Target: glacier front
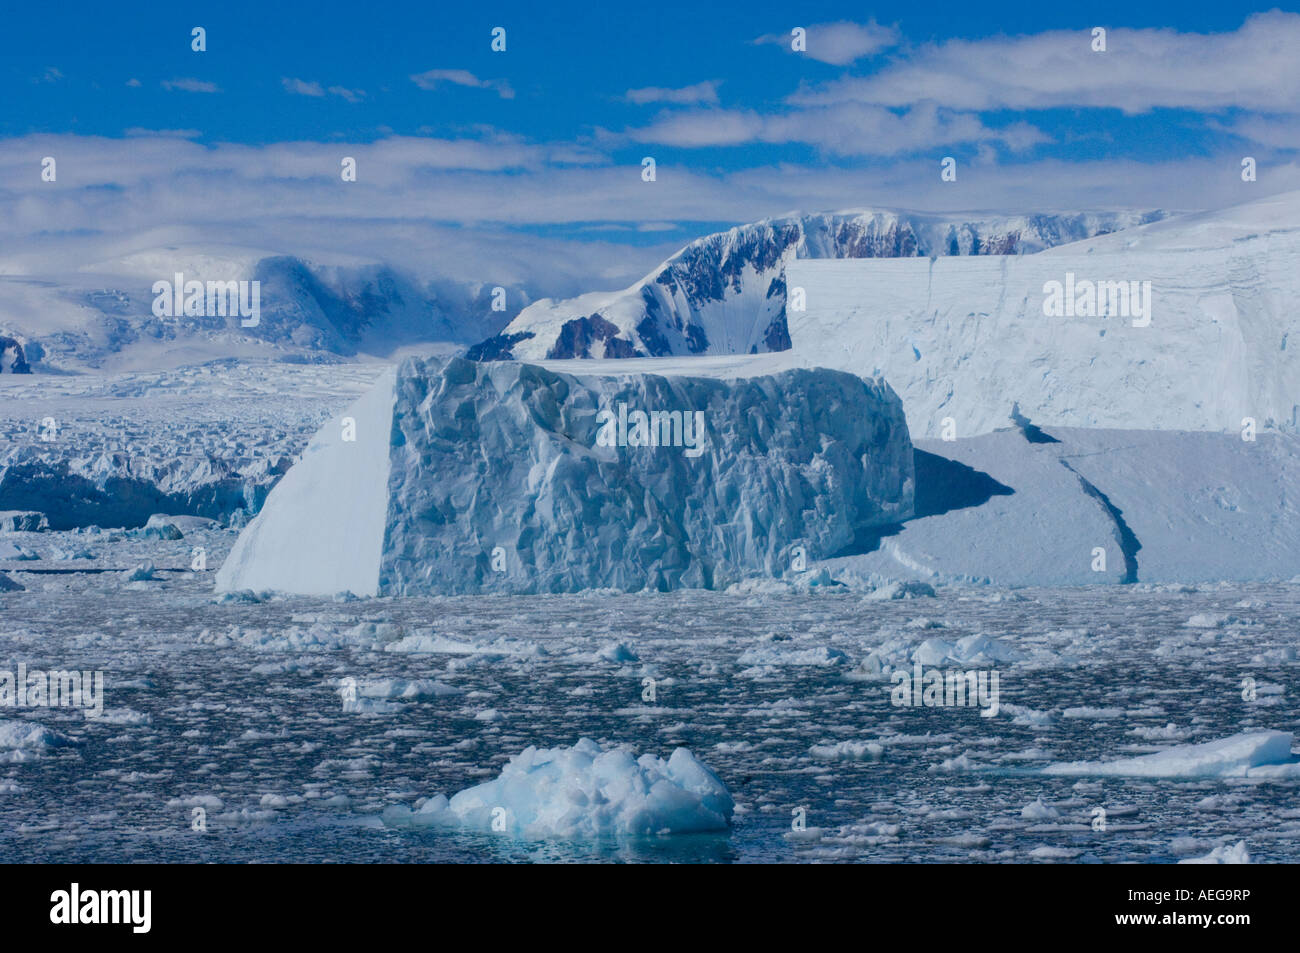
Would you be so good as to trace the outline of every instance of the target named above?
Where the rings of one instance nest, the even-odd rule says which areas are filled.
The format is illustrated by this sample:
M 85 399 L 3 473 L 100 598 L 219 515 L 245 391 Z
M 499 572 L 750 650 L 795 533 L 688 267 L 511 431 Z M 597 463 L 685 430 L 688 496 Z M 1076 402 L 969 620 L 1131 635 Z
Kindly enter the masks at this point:
M 860 540 L 911 515 L 914 486 L 912 449 L 899 399 L 885 383 L 827 369 L 791 367 L 772 354 L 750 358 L 525 363 L 409 358 L 339 418 L 325 425 L 239 538 L 217 577 L 218 590 L 267 589 L 308 594 L 390 595 L 719 588 L 752 576 L 780 577 L 854 547 Z
M 972 437 L 1003 427 L 1014 413 L 1038 425 L 1135 430 L 1233 431 L 1253 429 L 1300 430 L 1300 318 L 1294 304 L 1299 293 L 1300 191 L 1217 211 L 1181 216 L 1021 256 L 875 260 L 791 260 L 786 282 L 806 295 L 806 309 L 788 315 L 793 348 L 808 361 L 865 375 L 883 375 L 902 397 L 912 435 L 918 437 Z M 1135 284 L 1141 291 L 1142 314 L 1130 314 Z M 1118 301 L 1120 281 L 1130 289 L 1128 301 Z

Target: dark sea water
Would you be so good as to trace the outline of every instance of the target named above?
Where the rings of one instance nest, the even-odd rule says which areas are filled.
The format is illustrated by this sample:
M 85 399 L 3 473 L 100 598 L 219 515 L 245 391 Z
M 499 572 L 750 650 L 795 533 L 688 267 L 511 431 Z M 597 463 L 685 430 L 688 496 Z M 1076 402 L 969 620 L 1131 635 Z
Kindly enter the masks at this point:
M 102 670 L 109 716 L 94 722 L 72 709 L 2 709 L 0 719 L 37 722 L 74 742 L 35 750 L 0 748 L 0 861 L 348 862 L 645 861 L 1171 862 L 1242 842 L 1254 862 L 1300 861 L 1300 780 L 1203 777 L 1134 778 L 1050 777 L 1034 773 L 1052 762 L 1124 758 L 1262 729 L 1296 732 L 1300 584 L 943 591 L 935 598 L 876 601 L 852 591 L 646 594 L 340 601 L 302 598 L 220 604 L 205 580 L 180 573 L 133 584 L 112 575 L 17 575 L 29 591 L 0 595 L 0 668 Z M 738 804 L 730 831 L 603 842 L 532 839 L 454 829 L 393 829 L 381 820 L 383 809 L 491 780 L 524 747 L 571 745 L 583 736 L 661 755 L 686 746 L 724 781 Z M 901 659 L 927 639 L 956 640 L 984 634 L 1015 658 L 969 665 L 998 672 L 1003 711 L 987 719 L 975 708 L 900 707 L 890 703 L 891 683 L 861 668 L 874 649 Z M 339 681 L 385 677 L 438 680 L 458 693 L 392 702 L 393 711 L 345 711 Z M 865 760 L 840 760 L 825 751 L 840 742 L 877 742 Z M 656 679 L 655 702 L 642 700 L 645 678 Z M 195 806 L 202 806 L 206 831 L 193 830 Z

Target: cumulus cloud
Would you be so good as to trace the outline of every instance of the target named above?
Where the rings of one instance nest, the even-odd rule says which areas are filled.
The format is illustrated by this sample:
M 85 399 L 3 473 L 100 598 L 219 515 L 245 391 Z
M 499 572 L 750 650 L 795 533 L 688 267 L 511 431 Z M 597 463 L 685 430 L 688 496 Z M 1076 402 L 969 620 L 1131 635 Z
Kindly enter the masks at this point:
M 1184 33 L 1169 29 L 1110 29 L 1105 52 L 1093 52 L 1091 29 L 967 40 L 958 39 L 922 46 L 870 76 L 848 77 L 800 90 L 789 100 L 802 106 L 854 102 L 901 108 L 926 99 L 959 110 L 1082 108 L 1115 108 L 1132 115 L 1164 107 L 1216 112 L 1233 108 L 1294 114 L 1300 110 L 1300 14 L 1273 11 L 1250 16 L 1238 30 L 1214 34 Z
M 834 65 L 846 65 L 897 45 L 900 37 L 896 28 L 879 25 L 873 20 L 866 24 L 843 21 L 806 26 L 805 50 L 799 54 Z M 779 45 L 792 52 L 792 33 L 769 34 L 755 38 L 754 43 Z
M 470 88 L 495 90 L 502 99 L 513 99 L 515 94 L 509 83 L 504 80 L 490 80 L 480 79 L 468 70 L 458 69 L 433 69 L 410 77 L 421 89 L 434 90 L 446 84 L 450 84 Z

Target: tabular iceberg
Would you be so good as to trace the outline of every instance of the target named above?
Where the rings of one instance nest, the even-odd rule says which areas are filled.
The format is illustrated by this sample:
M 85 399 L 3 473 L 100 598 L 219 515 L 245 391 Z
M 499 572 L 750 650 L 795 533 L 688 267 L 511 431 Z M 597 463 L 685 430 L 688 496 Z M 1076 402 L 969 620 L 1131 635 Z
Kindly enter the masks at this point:
M 913 452 L 898 398 L 885 383 L 825 369 L 789 368 L 762 357 L 730 360 L 580 362 L 580 366 L 408 359 L 337 420 L 324 426 L 241 535 L 217 577 L 218 590 L 268 589 L 307 594 L 407 595 L 494 592 L 563 592 L 594 588 L 641 589 L 721 588 L 748 576 L 778 576 L 846 549 L 872 528 L 896 523 L 912 514 Z

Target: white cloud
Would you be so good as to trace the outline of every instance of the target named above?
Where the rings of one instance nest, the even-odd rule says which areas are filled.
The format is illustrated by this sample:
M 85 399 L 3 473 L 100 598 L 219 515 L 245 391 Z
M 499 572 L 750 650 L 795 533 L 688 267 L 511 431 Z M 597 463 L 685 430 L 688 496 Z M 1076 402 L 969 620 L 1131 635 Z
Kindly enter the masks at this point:
M 1000 164 L 993 155 L 959 165 L 958 182 L 940 182 L 938 157 L 881 159 L 849 168 L 794 164 L 771 165 L 723 173 L 661 158 L 656 182 L 641 181 L 639 159 L 611 162 L 569 144 L 539 144 L 496 133 L 463 140 L 397 137 L 359 144 L 295 142 L 259 146 L 197 143 L 172 135 L 142 135 L 129 139 L 42 134 L 0 141 L 0 272 L 44 274 L 62 265 L 70 270 L 135 249 L 182 242 L 225 243 L 326 260 L 358 257 L 391 262 L 423 275 L 526 285 L 537 294 L 567 294 L 601 285 L 613 287 L 646 271 L 682 243 L 678 239 L 649 249 L 610 242 L 615 233 L 590 228 L 604 223 L 624 223 L 623 235 L 674 223 L 696 233 L 701 222 L 746 222 L 797 208 L 809 211 L 869 206 L 944 211 L 1014 211 L 1124 207 L 1211 208 L 1300 187 L 1300 165 L 1260 155 L 1260 181 L 1241 183 L 1239 152 L 1161 162 L 1051 160 Z M 33 172 L 33 155 L 59 157 L 59 187 L 51 188 Z M 344 154 L 357 158 L 358 182 L 342 183 L 338 171 Z
M 175 90 L 200 93 L 215 93 L 220 92 L 220 87 L 216 83 L 190 78 L 179 78 L 170 80 L 166 80 L 161 83 L 162 87 L 170 91 Z
M 894 27 L 881 26 L 873 20 L 866 24 L 843 21 L 806 26 L 805 50 L 799 54 L 834 65 L 845 65 L 895 46 L 899 41 L 899 33 Z M 788 32 L 759 36 L 753 43 L 779 45 L 792 52 L 792 33 Z
M 1300 15 L 1275 11 L 1251 15 L 1238 30 L 1216 34 L 1181 33 L 1171 29 L 1110 29 L 1105 52 L 1093 52 L 1091 29 L 969 40 L 957 39 L 912 50 L 872 76 L 845 78 L 801 90 L 789 100 L 806 106 L 854 102 L 901 108 L 926 99 L 957 110 L 1042 109 L 1065 107 L 1116 108 L 1133 115 L 1164 107 L 1211 111 L 1239 108 L 1252 111 L 1300 113 Z
M 325 97 L 325 89 L 317 82 L 307 82 L 298 78 L 282 78 L 282 83 L 286 91 L 295 94 L 313 97 Z
M 330 86 L 326 91 L 332 95 L 339 96 L 350 103 L 358 103 L 366 97 L 364 91 L 358 90 L 354 90 L 339 86 Z
M 421 89 L 434 90 L 447 83 L 470 88 L 495 90 L 502 99 L 513 99 L 515 94 L 509 83 L 504 80 L 488 80 L 480 79 L 471 72 L 461 69 L 433 69 L 410 77 Z
M 900 113 L 881 107 L 841 102 L 830 106 L 796 110 L 770 115 L 734 110 L 699 110 L 661 115 L 652 125 L 627 131 L 626 136 L 635 141 L 689 148 L 739 145 L 754 142 L 773 144 L 800 143 L 812 145 L 829 154 L 841 156 L 890 156 L 966 143 L 999 142 L 1017 152 L 1049 140 L 1045 134 L 1024 122 L 1000 128 L 987 127 L 975 114 L 953 112 L 928 103 Z
M 718 104 L 717 90 L 720 81 L 707 81 L 684 87 L 674 88 L 649 87 L 628 90 L 624 98 L 629 102 L 639 105 L 658 103 L 681 105 L 706 104 Z
M 302 95 L 317 98 L 321 98 L 327 95 L 336 95 L 351 103 L 360 102 L 364 97 L 364 92 L 339 86 L 331 86 L 327 88 L 318 82 L 286 77 L 282 79 L 282 84 L 286 91 L 292 94 Z

